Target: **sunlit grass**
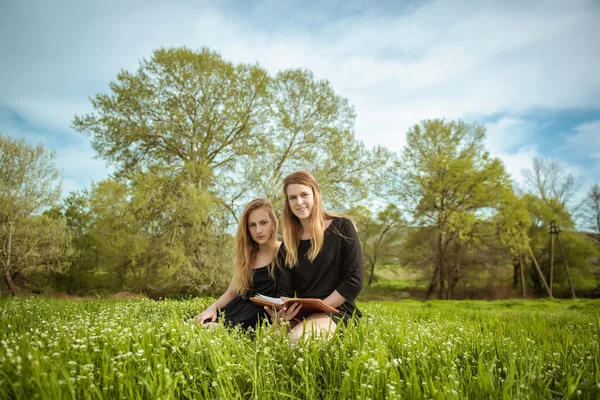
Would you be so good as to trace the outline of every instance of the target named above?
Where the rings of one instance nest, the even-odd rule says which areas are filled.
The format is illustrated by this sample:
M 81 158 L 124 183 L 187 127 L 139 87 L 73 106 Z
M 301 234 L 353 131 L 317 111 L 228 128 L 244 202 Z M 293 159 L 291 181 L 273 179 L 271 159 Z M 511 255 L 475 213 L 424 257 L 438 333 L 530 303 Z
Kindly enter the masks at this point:
M 308 399 L 464 398 L 581 398 L 594 399 L 600 397 L 599 301 L 581 300 L 426 302 L 411 301 L 359 304 L 365 315 L 359 326 L 346 329 L 330 342 L 316 341 L 292 348 L 285 338 L 267 328 L 252 334 L 222 328 L 207 330 L 185 321 L 203 309 L 212 299 L 165 301 L 137 300 L 133 301 L 14 299 L 0 302 L 0 399 L 105 399 L 250 398 L 269 399 L 304 398 Z

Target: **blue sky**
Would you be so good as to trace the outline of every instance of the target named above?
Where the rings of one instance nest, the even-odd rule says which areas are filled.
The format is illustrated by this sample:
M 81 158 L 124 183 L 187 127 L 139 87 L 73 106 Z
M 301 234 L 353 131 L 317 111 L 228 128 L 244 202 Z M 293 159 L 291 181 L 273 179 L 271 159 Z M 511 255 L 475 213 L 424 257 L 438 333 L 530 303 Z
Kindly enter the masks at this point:
M 104 179 L 110 171 L 101 160 L 97 160 L 87 138 L 69 128 L 74 116 L 91 110 L 89 97 L 106 91 L 120 69 L 133 70 L 158 47 L 183 46 L 196 49 L 206 45 L 233 62 L 257 62 L 273 73 L 282 69 L 298 67 L 310 68 L 319 79 L 328 79 L 336 91 L 356 106 L 356 137 L 369 146 L 380 144 L 398 152 L 404 144 L 407 129 L 423 119 L 440 117 L 484 123 L 488 130 L 487 147 L 493 156 L 501 158 L 516 182 L 522 182 L 521 169 L 530 167 L 534 157 L 548 157 L 560 160 L 569 171 L 585 180 L 584 192 L 600 175 L 600 1 L 378 1 L 170 1 L 68 1 L 0 0 L 0 132 L 34 143 L 40 141 L 57 152 L 57 163 L 64 171 L 63 193 L 88 187 L 92 180 Z

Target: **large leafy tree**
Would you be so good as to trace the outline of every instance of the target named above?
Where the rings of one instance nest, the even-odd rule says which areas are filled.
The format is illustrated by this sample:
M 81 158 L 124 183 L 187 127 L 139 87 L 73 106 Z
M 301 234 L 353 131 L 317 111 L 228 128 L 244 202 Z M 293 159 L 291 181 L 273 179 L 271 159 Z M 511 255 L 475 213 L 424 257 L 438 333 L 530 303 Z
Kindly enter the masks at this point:
M 135 276 L 142 288 L 157 287 L 144 276 L 169 276 L 168 282 L 176 282 L 197 292 L 218 285 L 208 272 L 230 263 L 214 255 L 223 251 L 224 242 L 230 239 L 231 223 L 236 222 L 242 207 L 250 198 L 270 196 L 278 207 L 283 176 L 297 169 L 310 169 L 320 181 L 327 204 L 339 209 L 358 202 L 371 193 L 370 188 L 377 165 L 389 162 L 390 154 L 383 148 L 368 150 L 353 137 L 354 113 L 348 101 L 335 93 L 327 81 L 316 80 L 310 71 L 299 69 L 283 71 L 272 77 L 258 65 L 233 64 L 206 48 L 197 51 L 180 48 L 156 50 L 150 59 L 143 60 L 135 73 L 122 71 L 110 85 L 110 93 L 92 97 L 93 112 L 74 118 L 73 127 L 90 138 L 99 156 L 115 167 L 115 179 L 128 190 L 125 199 L 127 212 L 117 223 L 134 217 L 123 234 L 142 238 L 143 248 L 127 244 L 126 249 L 140 248 L 140 258 L 131 254 L 121 268 L 130 272 L 144 270 Z M 180 273 L 173 275 L 166 271 L 178 268 Z M 204 284 L 190 275 L 204 277 Z M 94 225 L 96 216 L 87 219 Z
M 435 262 L 428 291 L 429 298 L 437 291 L 439 297 L 448 298 L 449 292 L 447 283 L 451 281 L 454 271 L 447 261 L 452 243 L 469 239 L 479 218 L 498 204 L 501 192 L 510 186 L 510 180 L 501 162 L 489 156 L 484 147 L 485 130 L 483 126 L 456 121 L 449 121 L 435 119 L 425 121 L 409 129 L 400 164 L 396 186 L 397 192 L 404 201 L 415 224 L 419 226 L 427 226 L 435 229 Z
M 271 81 L 269 88 L 269 112 L 259 144 L 253 153 L 240 159 L 237 170 L 232 173 L 229 180 L 223 180 L 224 193 L 229 191 L 228 199 L 231 212 L 236 217 L 243 203 L 240 199 L 246 200 L 255 195 L 271 197 L 278 209 L 281 204 L 282 183 L 285 176 L 297 170 L 303 169 L 311 171 L 321 186 L 322 194 L 327 206 L 340 210 L 353 206 L 371 194 L 376 173 L 392 156 L 384 147 L 377 147 L 370 150 L 355 139 L 353 130 L 355 116 L 354 111 L 348 100 L 336 94 L 329 82 L 325 80 L 316 80 L 312 72 L 304 69 L 290 69 L 278 73 Z M 239 176 L 245 176 L 240 181 Z
M 252 151 L 252 146 L 256 144 L 257 127 L 261 126 L 267 107 L 266 102 L 269 77 L 265 70 L 256 65 L 234 64 L 224 60 L 220 55 L 205 48 L 197 52 L 184 48 L 156 50 L 149 60 L 143 59 L 136 74 L 124 70 L 118 74 L 117 81 L 110 83 L 111 94 L 99 94 L 92 98 L 93 112 L 74 118 L 73 127 L 78 131 L 91 136 L 93 146 L 99 156 L 115 166 L 117 175 L 130 177 L 139 172 L 145 172 L 153 167 L 175 174 L 184 171 L 191 176 L 190 182 L 198 187 L 211 187 L 216 174 L 233 166 L 237 158 Z
M 99 94 L 92 98 L 93 112 L 74 119 L 73 128 L 92 137 L 92 144 L 100 156 L 115 166 L 115 177 L 121 181 L 110 184 L 126 187 L 126 194 L 120 197 L 124 214 L 121 219 L 114 219 L 98 204 L 90 204 L 94 224 L 107 223 L 104 230 L 101 225 L 93 228 L 109 235 L 113 228 L 119 233 L 110 240 L 120 239 L 112 248 L 124 246 L 126 258 L 120 261 L 113 260 L 123 282 L 130 288 L 153 291 L 192 285 L 199 291 L 206 289 L 205 285 L 197 286 L 198 280 L 189 279 L 188 272 L 208 267 L 214 260 L 214 253 L 220 251 L 228 221 L 222 217 L 221 206 L 227 203 L 219 189 L 220 184 L 237 165 L 239 157 L 252 154 L 258 144 L 267 109 L 269 75 L 257 65 L 233 64 L 222 59 L 220 55 L 207 49 L 196 52 L 185 48 L 156 50 L 150 60 L 143 60 L 137 72 L 122 71 L 110 85 L 111 94 Z M 124 257 L 109 247 L 97 253 L 103 256 Z M 99 187 L 91 200 L 101 195 L 103 188 Z M 222 268 L 224 263 L 220 259 L 212 268 Z M 208 282 L 215 282 L 207 271 Z
M 0 217 L 0 264 L 5 282 L 13 295 L 17 295 L 17 288 L 12 280 L 20 274 L 24 276 L 39 271 L 35 266 L 46 265 L 48 269 L 61 268 L 67 264 L 50 262 L 49 259 L 59 257 L 55 251 L 63 246 L 69 247 L 68 240 L 60 229 L 65 226 L 60 219 L 43 218 L 38 217 L 44 209 L 53 206 L 59 199 L 61 192 L 61 174 L 54 164 L 55 152 L 47 151 L 42 144 L 33 146 L 5 135 L 0 135 Z

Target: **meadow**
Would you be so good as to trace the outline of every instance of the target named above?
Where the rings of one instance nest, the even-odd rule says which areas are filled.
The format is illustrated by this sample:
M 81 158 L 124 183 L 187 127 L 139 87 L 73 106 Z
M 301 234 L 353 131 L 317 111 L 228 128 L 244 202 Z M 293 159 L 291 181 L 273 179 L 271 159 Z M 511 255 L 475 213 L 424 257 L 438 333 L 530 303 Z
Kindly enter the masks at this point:
M 292 347 L 284 336 L 265 326 L 250 333 L 220 327 L 211 331 L 187 321 L 213 300 L 208 298 L 183 300 L 66 300 L 29 298 L 0 300 L 0 399 L 236 399 L 404 399 L 544 399 L 561 398 L 600 399 L 600 300 L 513 300 L 497 301 L 363 302 L 358 304 L 364 314 L 361 324 L 343 329 L 330 341 L 316 340 Z

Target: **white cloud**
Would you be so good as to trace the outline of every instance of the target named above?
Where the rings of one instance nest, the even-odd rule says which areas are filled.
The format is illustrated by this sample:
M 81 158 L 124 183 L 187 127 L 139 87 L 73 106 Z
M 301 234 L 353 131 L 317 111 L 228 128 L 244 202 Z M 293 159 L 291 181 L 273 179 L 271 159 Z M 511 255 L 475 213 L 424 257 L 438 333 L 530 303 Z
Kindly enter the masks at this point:
M 535 146 L 528 145 L 520 148 L 516 153 L 498 153 L 491 155 L 502 160 L 508 173 L 510 174 L 514 181 L 518 186 L 522 187 L 524 183 L 524 179 L 522 173 L 523 169 L 532 169 L 533 163 L 533 159 L 540 156 Z
M 572 159 L 584 158 L 588 158 L 589 162 L 586 165 L 569 163 L 567 166 L 567 171 L 577 177 L 583 178 L 584 183 L 579 192 L 579 197 L 583 198 L 591 185 L 596 182 L 600 182 L 600 120 L 595 120 L 578 125 L 572 132 L 563 134 L 565 141 L 564 151 L 573 153 Z
M 531 142 L 533 135 L 539 128 L 538 124 L 534 121 L 515 117 L 503 117 L 496 121 L 486 124 L 486 148 L 491 153 L 505 153 L 514 151 L 517 146 Z
M 89 185 L 91 180 L 97 181 L 106 178 L 107 174 L 112 168 L 106 167 L 105 162 L 94 158 L 96 153 L 88 144 L 62 148 L 55 161 L 56 166 L 64 170 L 66 179 L 70 179 L 80 190 Z
M 562 134 L 565 139 L 567 148 L 573 150 L 579 154 L 588 154 L 592 157 L 598 159 L 598 155 L 600 151 L 600 120 L 596 120 L 581 124 L 574 129 L 572 133 Z
M 13 97 L 8 105 L 12 110 L 20 115 L 26 115 L 28 119 L 41 128 L 50 131 L 58 131 L 64 133 L 75 134 L 70 127 L 71 122 L 76 114 L 82 115 L 86 112 L 91 111 L 91 106 L 78 102 L 74 102 L 59 97 L 55 97 L 31 95 L 27 97 Z
M 51 7 L 24 2 L 13 3 L 0 23 L 0 49 L 9 56 L 4 59 L 0 76 L 0 104 L 17 111 L 36 125 L 62 129 L 65 136 L 73 134 L 68 128 L 75 114 L 90 109 L 88 97 L 108 90 L 107 83 L 115 78 L 120 68 L 135 70 L 141 57 L 149 57 L 153 49 L 163 46 L 211 47 L 233 62 L 258 62 L 273 73 L 284 68 L 309 67 L 319 79 L 329 79 L 337 93 L 349 98 L 357 112 L 356 135 L 368 145 L 382 144 L 393 150 L 402 149 L 408 128 L 426 118 L 465 118 L 471 121 L 486 119 L 491 115 L 504 115 L 496 122 L 488 125 L 490 150 L 506 158 L 507 166 L 527 164 L 536 151 L 529 145 L 529 129 L 536 126 L 518 116 L 536 110 L 579 109 L 600 109 L 600 56 L 595 38 L 600 37 L 600 7 L 593 1 L 564 2 L 543 0 L 527 2 L 454 2 L 438 1 L 408 4 L 402 13 L 384 10 L 381 4 L 371 6 L 362 2 L 315 5 L 293 4 L 266 1 L 261 3 L 231 2 L 215 5 L 193 2 L 94 3 L 64 2 Z M 518 181 L 521 166 L 513 175 Z

